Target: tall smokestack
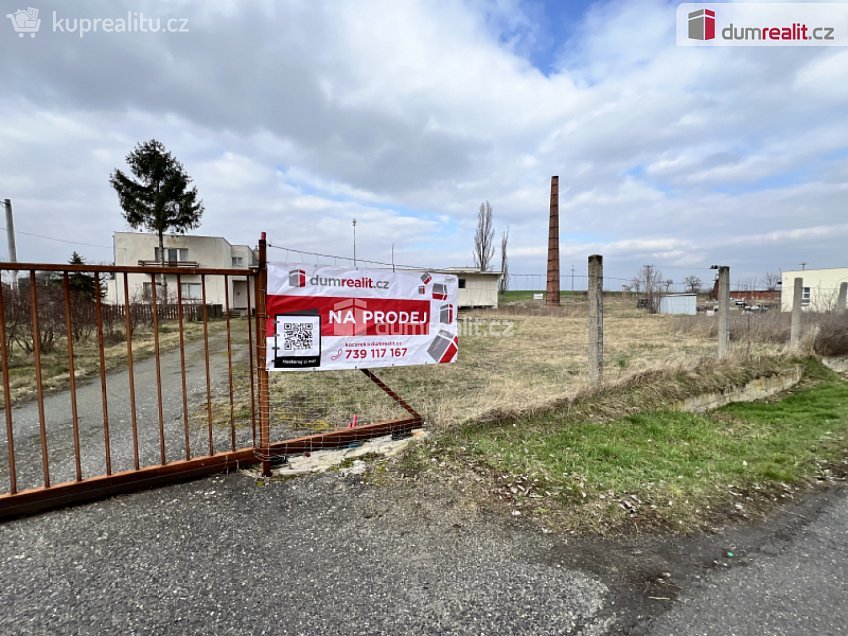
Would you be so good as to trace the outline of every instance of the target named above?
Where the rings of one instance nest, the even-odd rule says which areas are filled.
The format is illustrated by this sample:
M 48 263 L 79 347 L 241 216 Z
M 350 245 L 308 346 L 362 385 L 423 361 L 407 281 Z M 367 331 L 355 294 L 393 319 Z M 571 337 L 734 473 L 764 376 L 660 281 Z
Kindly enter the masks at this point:
M 547 274 L 546 301 L 547 305 L 560 305 L 560 270 L 559 247 L 559 207 L 558 176 L 551 176 L 551 182 L 548 257 Z

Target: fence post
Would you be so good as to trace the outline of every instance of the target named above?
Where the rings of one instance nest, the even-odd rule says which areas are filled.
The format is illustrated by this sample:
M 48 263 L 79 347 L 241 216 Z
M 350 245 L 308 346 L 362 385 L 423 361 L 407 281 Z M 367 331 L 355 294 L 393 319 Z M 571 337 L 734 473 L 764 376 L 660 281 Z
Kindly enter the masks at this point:
M 729 326 L 730 297 L 729 288 L 729 275 L 730 267 L 721 265 L 718 269 L 719 274 L 718 299 L 719 303 L 718 332 L 718 356 L 720 359 L 726 357 L 729 352 L 729 345 L 730 341 Z
M 259 257 L 258 268 L 255 281 L 256 301 L 257 349 L 257 366 L 259 397 L 259 412 L 260 444 L 262 456 L 262 475 L 266 477 L 271 476 L 270 446 L 269 376 L 266 366 L 266 350 L 267 342 L 265 333 L 267 328 L 266 303 L 267 277 L 267 256 L 266 233 L 262 232 L 259 242 Z
M 844 313 L 846 310 L 846 303 L 848 300 L 848 282 L 843 282 L 840 284 L 837 302 L 837 313 Z
M 588 348 L 590 380 L 595 383 L 600 384 L 603 380 L 603 257 L 599 255 L 591 255 L 588 259 Z
M 793 300 L 791 320 L 790 341 L 790 348 L 796 350 L 800 347 L 801 335 L 801 314 L 803 294 L 803 279 L 797 276 L 794 280 Z

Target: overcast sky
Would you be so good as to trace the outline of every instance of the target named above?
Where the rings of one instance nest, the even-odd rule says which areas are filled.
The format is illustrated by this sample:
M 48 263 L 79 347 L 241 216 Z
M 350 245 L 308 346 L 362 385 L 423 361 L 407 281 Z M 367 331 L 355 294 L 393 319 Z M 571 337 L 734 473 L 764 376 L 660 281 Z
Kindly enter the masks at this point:
M 27 0 L 0 0 L 0 196 L 14 200 L 20 261 L 65 261 L 74 248 L 92 262 L 112 262 L 112 232 L 128 229 L 107 178 L 137 142 L 156 137 L 181 160 L 195 182 L 207 208 L 198 232 L 252 245 L 264 229 L 273 245 L 347 256 L 352 253 L 352 218 L 357 218 L 358 256 L 389 261 L 393 242 L 398 263 L 428 266 L 470 265 L 476 210 L 483 199 L 492 202 L 498 232 L 509 227 L 511 271 L 539 276 L 513 279 L 513 289 L 544 286 L 550 175 L 560 175 L 562 270 L 569 275 L 574 264 L 580 288 L 588 254 L 604 254 L 609 289 L 632 277 L 642 264 L 653 264 L 675 282 L 692 273 L 711 281 L 710 264 L 729 264 L 735 281 L 778 269 L 848 266 L 848 48 L 676 48 L 674 4 L 664 2 L 416 1 L 318 1 L 32 2 L 41 12 L 42 28 L 36 38 L 18 38 L 5 14 L 28 5 Z M 131 9 L 148 17 L 185 19 L 189 33 L 54 33 L 52 18 L 120 18 Z M 271 251 L 271 258 L 282 261 L 287 253 Z

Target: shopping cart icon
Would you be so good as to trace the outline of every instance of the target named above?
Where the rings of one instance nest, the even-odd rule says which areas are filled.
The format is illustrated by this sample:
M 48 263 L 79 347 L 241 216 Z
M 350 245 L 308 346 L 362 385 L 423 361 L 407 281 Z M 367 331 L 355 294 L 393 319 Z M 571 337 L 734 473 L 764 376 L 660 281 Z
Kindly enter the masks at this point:
M 25 34 L 29 34 L 33 39 L 40 29 L 41 20 L 38 16 L 40 10 L 30 7 L 25 10 L 19 9 L 15 13 L 7 14 L 13 25 L 15 31 L 21 39 Z

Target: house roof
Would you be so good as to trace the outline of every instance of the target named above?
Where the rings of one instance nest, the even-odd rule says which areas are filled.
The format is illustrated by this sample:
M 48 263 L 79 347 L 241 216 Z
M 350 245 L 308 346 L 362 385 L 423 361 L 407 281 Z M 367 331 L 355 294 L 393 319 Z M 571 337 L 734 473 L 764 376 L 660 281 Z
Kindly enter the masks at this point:
M 219 236 L 191 234 L 187 233 L 183 234 L 167 232 L 163 235 L 175 238 L 183 238 L 202 239 L 221 240 L 233 247 L 245 247 L 249 249 L 253 249 L 249 245 L 241 244 L 231 244 L 225 237 Z M 157 238 L 157 235 L 153 232 L 116 231 L 112 233 L 117 236 L 118 234 L 140 236 L 148 236 L 153 238 Z
M 791 275 L 801 273 L 811 273 L 823 271 L 842 270 L 848 270 L 848 265 L 844 266 L 835 267 L 815 268 L 808 268 L 801 270 L 783 270 L 782 273 L 783 276 Z
M 495 276 L 501 277 L 502 272 L 498 271 L 484 271 L 475 268 L 461 267 L 450 267 L 434 270 L 433 271 L 441 273 L 461 274 L 468 275 Z

